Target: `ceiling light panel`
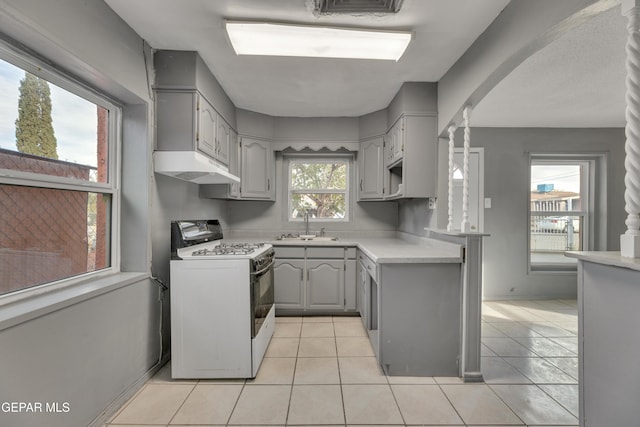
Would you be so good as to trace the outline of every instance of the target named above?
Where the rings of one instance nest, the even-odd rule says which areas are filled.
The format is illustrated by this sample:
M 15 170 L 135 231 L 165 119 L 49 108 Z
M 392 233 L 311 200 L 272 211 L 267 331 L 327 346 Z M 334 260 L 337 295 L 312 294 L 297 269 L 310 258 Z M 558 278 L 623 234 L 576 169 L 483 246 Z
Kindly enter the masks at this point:
M 311 26 L 304 26 L 270 23 L 226 21 L 226 29 L 233 47 L 237 55 L 256 55 L 366 59 L 397 60 L 402 56 L 412 37 L 411 32 L 379 31 Z

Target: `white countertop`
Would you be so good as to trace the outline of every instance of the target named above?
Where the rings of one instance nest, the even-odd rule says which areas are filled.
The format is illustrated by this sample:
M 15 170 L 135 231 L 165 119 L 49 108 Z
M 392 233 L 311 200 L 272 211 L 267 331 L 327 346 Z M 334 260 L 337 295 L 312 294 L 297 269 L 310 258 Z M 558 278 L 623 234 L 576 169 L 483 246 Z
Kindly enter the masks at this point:
M 461 246 L 454 244 L 433 239 L 420 239 L 420 242 L 410 242 L 403 239 L 395 238 L 363 238 L 358 240 L 358 247 L 375 262 L 384 264 L 385 263 L 460 263 L 462 260 L 462 253 Z
M 606 252 L 600 251 L 572 251 L 570 252 L 565 252 L 566 256 L 589 262 L 619 267 L 627 268 L 640 271 L 640 259 L 636 258 L 632 258 L 622 257 L 618 251 L 610 251 Z
M 409 240 L 398 238 L 358 238 L 351 237 L 344 239 L 339 239 L 335 241 L 327 241 L 273 240 L 268 242 L 276 246 L 302 246 L 335 247 L 353 246 L 359 248 L 373 261 L 380 264 L 389 263 L 461 263 L 462 257 L 461 245 L 425 238 L 417 238 Z

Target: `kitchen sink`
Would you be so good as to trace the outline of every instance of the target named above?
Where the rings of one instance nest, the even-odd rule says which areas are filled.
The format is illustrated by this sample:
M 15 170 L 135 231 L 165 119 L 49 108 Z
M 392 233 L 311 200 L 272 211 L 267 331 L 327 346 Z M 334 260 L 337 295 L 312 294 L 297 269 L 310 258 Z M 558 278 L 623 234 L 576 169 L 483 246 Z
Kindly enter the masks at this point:
M 338 239 L 337 237 L 327 236 L 303 235 L 297 236 L 285 235 L 281 235 L 276 238 L 276 240 L 285 241 L 316 241 L 320 242 L 325 241 L 337 241 Z

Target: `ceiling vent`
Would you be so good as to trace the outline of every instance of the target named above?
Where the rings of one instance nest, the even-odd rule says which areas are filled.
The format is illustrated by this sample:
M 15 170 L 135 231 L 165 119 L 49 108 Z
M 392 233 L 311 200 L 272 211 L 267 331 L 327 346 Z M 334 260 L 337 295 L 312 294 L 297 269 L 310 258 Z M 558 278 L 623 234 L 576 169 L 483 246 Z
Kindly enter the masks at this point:
M 342 13 L 354 14 L 377 13 L 397 13 L 400 9 L 403 0 L 315 0 L 315 8 L 316 12 L 329 14 Z

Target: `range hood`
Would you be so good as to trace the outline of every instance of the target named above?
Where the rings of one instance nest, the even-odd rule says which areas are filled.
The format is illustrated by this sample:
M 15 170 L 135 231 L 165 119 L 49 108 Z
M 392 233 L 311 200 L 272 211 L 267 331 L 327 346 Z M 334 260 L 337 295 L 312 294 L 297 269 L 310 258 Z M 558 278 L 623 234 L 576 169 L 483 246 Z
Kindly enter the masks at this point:
M 154 171 L 157 173 L 174 177 L 182 180 L 199 184 L 221 184 L 240 183 L 240 178 L 230 173 L 226 167 L 198 152 L 194 151 L 156 151 L 153 153 L 154 163 Z

